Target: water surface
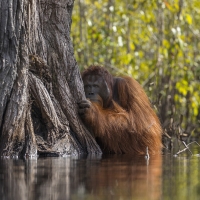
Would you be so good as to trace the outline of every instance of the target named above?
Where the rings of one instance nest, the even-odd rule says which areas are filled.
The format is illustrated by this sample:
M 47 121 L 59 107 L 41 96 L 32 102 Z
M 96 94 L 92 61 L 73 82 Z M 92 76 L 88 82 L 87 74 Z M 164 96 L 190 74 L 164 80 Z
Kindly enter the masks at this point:
M 107 200 L 111 199 L 118 200 L 139 200 L 155 200 L 166 199 L 173 200 L 200 199 L 200 176 L 199 172 L 200 166 L 200 158 L 196 156 L 185 155 L 174 158 L 172 154 L 168 154 L 151 157 L 149 161 L 145 160 L 144 156 L 139 157 L 124 155 L 115 155 L 95 157 L 82 157 L 76 158 L 72 157 L 64 158 L 40 158 L 33 160 L 19 160 L 5 159 L 0 160 L 0 200 L 11 200 L 15 199 L 22 200 L 26 199 L 31 200 L 35 199 L 40 200 L 88 200 L 98 199 Z

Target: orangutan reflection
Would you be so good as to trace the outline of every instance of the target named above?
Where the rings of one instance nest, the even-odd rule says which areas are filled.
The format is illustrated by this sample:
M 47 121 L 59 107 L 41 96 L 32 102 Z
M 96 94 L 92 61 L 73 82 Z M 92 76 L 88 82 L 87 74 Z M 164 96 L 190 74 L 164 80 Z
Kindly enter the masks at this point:
M 161 198 L 162 190 L 162 159 L 161 155 L 153 156 L 150 159 L 148 164 L 143 156 L 138 157 L 134 157 L 126 155 L 117 156 L 112 156 L 106 157 L 99 161 L 94 160 L 87 164 L 87 169 L 84 176 L 88 178 L 85 179 L 85 188 L 87 195 L 91 198 L 96 196 L 98 200 L 99 199 L 143 199 L 141 200 L 150 199 L 155 200 Z

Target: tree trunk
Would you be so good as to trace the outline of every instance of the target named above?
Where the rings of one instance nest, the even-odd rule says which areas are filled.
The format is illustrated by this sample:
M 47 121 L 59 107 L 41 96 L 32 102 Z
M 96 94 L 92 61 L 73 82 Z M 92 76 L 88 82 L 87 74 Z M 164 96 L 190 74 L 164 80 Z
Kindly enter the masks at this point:
M 94 139 L 84 126 L 77 113 L 77 102 L 85 98 L 81 76 L 74 56 L 72 43 L 70 38 L 71 18 L 74 0 L 0 0 L 0 154 L 3 156 L 35 156 L 42 154 L 48 154 L 65 156 L 70 154 L 89 153 L 102 153 Z

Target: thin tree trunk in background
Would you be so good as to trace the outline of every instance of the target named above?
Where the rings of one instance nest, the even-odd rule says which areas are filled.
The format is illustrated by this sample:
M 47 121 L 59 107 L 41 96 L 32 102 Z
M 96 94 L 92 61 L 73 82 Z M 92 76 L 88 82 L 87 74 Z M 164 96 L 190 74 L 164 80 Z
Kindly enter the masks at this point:
M 0 154 L 4 156 L 17 156 L 21 155 L 30 156 L 35 156 L 38 154 L 66 155 L 76 153 L 101 153 L 101 151 L 93 138 L 81 122 L 77 113 L 77 102 L 85 98 L 81 77 L 74 55 L 72 43 L 70 38 L 71 18 L 74 0 L 32 0 L 28 1 L 22 0 L 0 0 L 0 137 Z

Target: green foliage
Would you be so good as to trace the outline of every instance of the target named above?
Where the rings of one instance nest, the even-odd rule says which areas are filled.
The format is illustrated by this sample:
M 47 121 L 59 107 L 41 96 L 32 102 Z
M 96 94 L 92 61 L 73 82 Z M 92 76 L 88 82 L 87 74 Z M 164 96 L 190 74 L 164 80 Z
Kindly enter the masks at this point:
M 178 121 L 180 115 L 184 115 L 183 124 L 184 128 L 195 127 L 198 131 L 198 121 L 200 117 L 200 87 L 199 83 L 200 77 L 200 56 L 199 52 L 200 46 L 199 28 L 200 24 L 200 0 L 194 0 L 127 0 L 123 1 L 117 0 L 99 0 L 95 1 L 91 0 L 76 0 L 73 12 L 73 20 L 71 33 L 73 40 L 76 58 L 81 69 L 96 63 L 106 66 L 112 72 L 116 74 L 129 75 L 135 78 L 143 85 L 153 103 L 156 103 L 163 124 L 172 117 Z M 175 112 L 170 111 L 175 105 Z

